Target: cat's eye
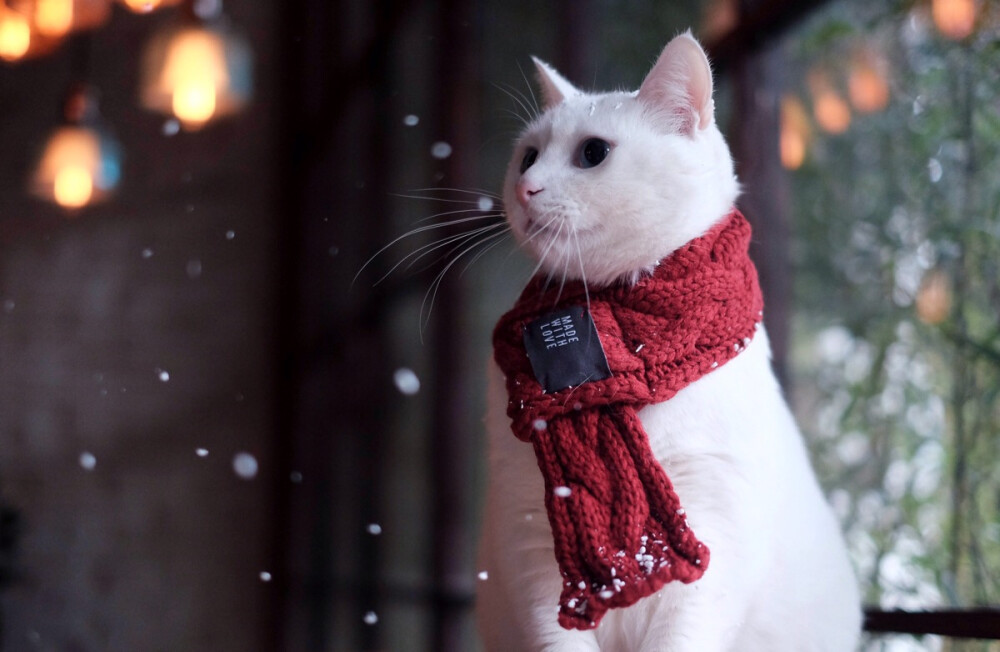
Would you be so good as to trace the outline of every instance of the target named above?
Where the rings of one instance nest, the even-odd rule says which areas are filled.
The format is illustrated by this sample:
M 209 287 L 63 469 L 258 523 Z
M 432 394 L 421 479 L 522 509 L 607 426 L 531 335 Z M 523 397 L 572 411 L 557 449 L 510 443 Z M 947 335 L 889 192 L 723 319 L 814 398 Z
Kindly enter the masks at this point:
M 602 139 L 598 138 L 589 138 L 581 144 L 578 164 L 583 168 L 589 168 L 597 166 L 606 159 L 610 152 L 611 148 L 610 144 Z
M 537 149 L 533 147 L 528 147 L 520 165 L 520 173 L 523 173 L 535 163 L 539 153 Z

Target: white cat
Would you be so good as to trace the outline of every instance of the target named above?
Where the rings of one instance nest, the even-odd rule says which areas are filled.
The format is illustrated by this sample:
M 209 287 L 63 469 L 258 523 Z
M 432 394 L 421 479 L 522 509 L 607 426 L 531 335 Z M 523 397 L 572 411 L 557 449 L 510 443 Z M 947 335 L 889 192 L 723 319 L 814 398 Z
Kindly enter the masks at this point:
M 643 408 L 639 414 L 653 449 L 686 509 L 690 525 L 712 553 L 705 576 L 691 584 L 674 583 L 629 607 L 609 611 L 595 631 L 564 630 L 556 621 L 561 584 L 543 498 L 543 481 L 531 445 L 514 438 L 506 412 L 507 397 L 500 371 L 493 366 L 487 422 L 490 449 L 488 498 L 479 559 L 488 579 L 478 583 L 477 621 L 486 649 L 492 652 L 544 651 L 797 652 L 845 652 L 857 648 L 861 617 L 859 593 L 839 529 L 813 474 L 803 442 L 771 370 L 769 344 L 761 327 L 748 347 L 726 365 L 694 382 L 669 400 Z M 584 94 L 544 63 L 536 60 L 545 110 L 520 136 L 505 179 L 504 196 L 507 218 L 514 235 L 554 279 L 584 279 L 593 286 L 634 282 L 681 245 L 705 233 L 731 210 L 739 191 L 729 151 L 714 121 L 713 84 L 708 59 L 688 32 L 670 41 L 637 93 Z

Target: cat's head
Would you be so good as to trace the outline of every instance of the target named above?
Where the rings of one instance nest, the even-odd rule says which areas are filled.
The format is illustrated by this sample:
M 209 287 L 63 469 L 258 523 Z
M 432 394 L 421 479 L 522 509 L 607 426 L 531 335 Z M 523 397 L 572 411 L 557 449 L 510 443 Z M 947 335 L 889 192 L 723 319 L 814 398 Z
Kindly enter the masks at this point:
M 704 51 L 688 32 L 670 41 L 637 92 L 582 93 L 549 66 L 535 59 L 545 109 L 519 137 L 505 178 L 504 199 L 507 218 L 516 237 L 555 279 L 583 279 L 595 285 L 635 281 L 678 247 L 703 234 L 733 207 L 738 191 L 730 153 L 715 122 L 711 70 Z

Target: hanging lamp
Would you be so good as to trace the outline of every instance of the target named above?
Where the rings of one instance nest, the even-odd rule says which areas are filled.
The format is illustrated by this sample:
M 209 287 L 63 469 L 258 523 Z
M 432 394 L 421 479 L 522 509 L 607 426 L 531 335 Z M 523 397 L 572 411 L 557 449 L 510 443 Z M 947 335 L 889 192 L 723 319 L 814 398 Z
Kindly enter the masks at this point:
M 26 15 L 9 7 L 4 3 L 0 2 L 0 58 L 10 62 L 19 60 L 27 54 L 31 45 L 31 36 L 30 21 Z
M 872 113 L 882 111 L 889 103 L 890 93 L 887 70 L 888 65 L 884 57 L 870 45 L 859 49 L 854 52 L 848 78 L 848 93 L 851 103 L 858 112 L 865 113 Z
M 62 41 L 62 37 L 46 36 L 38 31 L 32 21 L 31 6 L 23 2 L 17 3 L 0 0 L 0 60 L 11 63 L 47 54 L 55 50 Z
M 807 79 L 812 97 L 813 109 L 813 114 L 817 123 L 824 131 L 835 135 L 844 133 L 849 127 L 852 119 L 850 108 L 847 103 L 836 89 L 826 72 L 815 68 L 809 74 Z
M 114 190 L 119 182 L 121 169 L 121 148 L 101 121 L 94 91 L 82 85 L 76 85 L 70 92 L 64 105 L 63 124 L 56 129 L 46 142 L 31 181 L 31 192 L 38 197 L 55 203 L 66 209 L 73 211 L 106 199 Z
M 931 10 L 934 23 L 940 32 L 948 38 L 955 40 L 960 40 L 966 38 L 974 31 L 976 19 L 976 5 L 975 0 L 932 0 Z
M 805 107 L 800 99 L 792 94 L 785 94 L 781 99 L 780 116 L 779 153 L 782 166 L 789 170 L 795 170 L 801 167 L 806 158 L 811 138 L 811 130 L 807 113 Z
M 147 108 L 176 118 L 185 130 L 198 130 L 211 121 L 236 112 L 243 108 L 250 99 L 252 86 L 252 63 L 250 50 L 245 40 L 231 29 L 221 11 L 221 1 L 189 1 L 182 8 L 180 22 L 153 36 L 144 56 L 140 96 L 141 103 Z
M 121 4 L 134 13 L 149 13 L 158 9 L 179 4 L 180 0 L 120 0 Z
M 44 38 L 53 39 L 61 39 L 72 31 L 93 29 L 105 23 L 110 15 L 110 0 L 8 0 L 10 7 L 28 17 L 32 32 Z

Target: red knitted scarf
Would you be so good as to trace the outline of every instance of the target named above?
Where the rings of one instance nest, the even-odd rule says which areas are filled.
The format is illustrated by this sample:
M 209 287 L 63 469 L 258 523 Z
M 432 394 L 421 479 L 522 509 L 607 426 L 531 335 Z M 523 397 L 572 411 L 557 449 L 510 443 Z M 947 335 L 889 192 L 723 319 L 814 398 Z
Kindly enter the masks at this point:
M 736 209 L 706 234 L 672 253 L 653 273 L 633 286 L 615 286 L 590 291 L 588 316 L 587 290 L 581 282 L 553 288 L 541 275 L 531 280 L 512 310 L 501 318 L 494 333 L 495 358 L 506 377 L 513 434 L 532 443 L 545 484 L 545 502 L 554 539 L 555 553 L 563 579 L 558 622 L 565 628 L 588 629 L 595 627 L 609 608 L 629 606 L 675 579 L 688 583 L 700 578 L 708 565 L 709 552 L 689 528 L 673 486 L 653 454 L 637 412 L 646 405 L 672 398 L 680 390 L 734 357 L 748 345 L 762 316 L 762 300 L 755 269 L 747 254 L 751 227 Z

